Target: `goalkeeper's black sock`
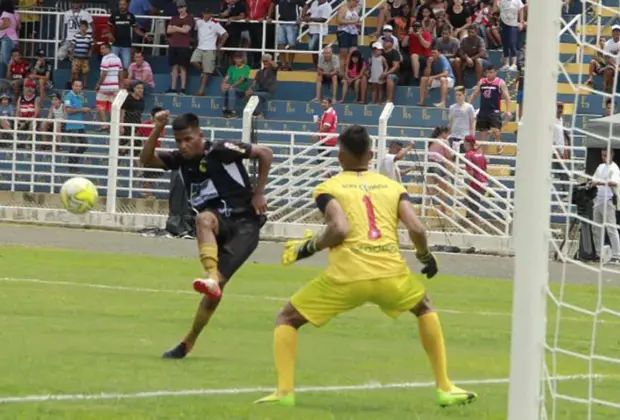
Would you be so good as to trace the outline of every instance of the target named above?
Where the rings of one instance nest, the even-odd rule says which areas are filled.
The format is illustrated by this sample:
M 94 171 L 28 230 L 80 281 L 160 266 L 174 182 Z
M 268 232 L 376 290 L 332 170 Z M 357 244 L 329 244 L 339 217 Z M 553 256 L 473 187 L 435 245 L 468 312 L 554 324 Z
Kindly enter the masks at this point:
M 316 245 L 316 240 L 317 239 L 313 238 L 304 243 L 299 249 L 298 252 L 298 260 L 301 259 L 307 258 L 313 255 L 317 252 Z

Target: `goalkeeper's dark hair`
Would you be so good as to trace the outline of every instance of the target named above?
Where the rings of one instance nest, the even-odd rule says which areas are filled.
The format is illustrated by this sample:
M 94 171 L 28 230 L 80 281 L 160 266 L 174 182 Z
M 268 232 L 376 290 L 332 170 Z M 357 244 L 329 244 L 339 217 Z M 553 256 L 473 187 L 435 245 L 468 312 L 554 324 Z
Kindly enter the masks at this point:
M 365 127 L 358 125 L 352 125 L 346 129 L 340 134 L 339 139 L 340 144 L 349 152 L 356 157 L 362 157 L 370 151 L 371 144 L 371 140 Z
M 175 118 L 172 123 L 172 131 L 181 131 L 187 129 L 199 129 L 199 120 L 198 116 L 192 113 L 186 113 L 181 115 L 180 115 Z

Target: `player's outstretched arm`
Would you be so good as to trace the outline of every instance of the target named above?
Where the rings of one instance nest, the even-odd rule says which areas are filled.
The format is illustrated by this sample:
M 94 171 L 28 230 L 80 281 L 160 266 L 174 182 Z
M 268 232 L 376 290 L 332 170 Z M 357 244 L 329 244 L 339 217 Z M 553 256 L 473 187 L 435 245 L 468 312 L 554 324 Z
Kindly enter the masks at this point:
M 305 239 L 289 241 L 285 244 L 285 249 L 282 255 L 282 264 L 289 265 L 299 260 L 310 257 L 320 250 L 337 246 L 343 243 L 349 231 L 349 224 L 343 209 L 338 201 L 326 195 L 318 197 L 317 202 L 324 203 L 319 205 L 321 210 L 323 210 L 326 228 L 322 234 L 313 237 L 310 231 L 307 232 Z
M 145 167 L 166 169 L 166 165 L 163 162 L 157 155 L 155 150 L 156 148 L 157 142 L 161 135 L 167 124 L 170 113 L 166 110 L 162 110 L 155 114 L 154 119 L 154 127 L 150 135 L 144 145 L 140 154 L 140 161 Z
M 405 226 L 414 245 L 416 250 L 416 256 L 423 265 L 422 273 L 431 278 L 437 274 L 438 270 L 437 261 L 429 249 L 426 234 L 426 229 L 417 216 L 413 207 L 407 197 L 404 197 L 400 200 L 398 212 L 399 218 Z

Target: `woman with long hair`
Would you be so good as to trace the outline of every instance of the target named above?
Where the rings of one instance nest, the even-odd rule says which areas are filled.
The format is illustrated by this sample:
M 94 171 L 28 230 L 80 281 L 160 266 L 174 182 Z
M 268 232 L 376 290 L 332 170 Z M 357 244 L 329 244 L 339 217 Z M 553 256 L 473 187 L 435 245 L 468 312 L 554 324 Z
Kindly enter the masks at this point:
M 416 22 L 419 22 L 421 25 L 423 30 L 432 34 L 433 38 L 437 37 L 436 36 L 436 32 L 437 20 L 431 8 L 428 4 L 423 4 L 418 10 L 416 17 Z
M 366 73 L 366 65 L 360 50 L 354 50 L 350 55 L 347 62 L 342 83 L 342 97 L 341 102 L 344 103 L 347 97 L 348 89 L 352 86 L 354 90 L 355 98 L 355 103 L 365 103 L 366 99 L 367 84 Z
M 18 46 L 18 38 L 20 22 L 18 14 L 15 11 L 15 5 L 13 0 L 0 0 L 0 79 L 5 79 L 8 65 L 10 61 L 13 49 Z
M 402 7 L 400 12 L 398 16 L 393 19 L 394 35 L 397 37 L 401 51 L 407 54 L 407 49 L 404 47 L 408 47 L 409 30 L 412 26 L 415 21 L 415 17 L 411 8 L 406 2 Z

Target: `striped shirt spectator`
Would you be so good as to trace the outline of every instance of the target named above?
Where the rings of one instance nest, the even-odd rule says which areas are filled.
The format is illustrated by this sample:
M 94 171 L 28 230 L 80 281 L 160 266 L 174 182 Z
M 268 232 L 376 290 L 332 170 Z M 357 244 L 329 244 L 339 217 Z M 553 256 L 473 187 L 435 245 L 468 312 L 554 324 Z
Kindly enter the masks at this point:
M 120 58 L 111 52 L 102 58 L 101 66 L 100 68 L 102 75 L 105 71 L 105 76 L 100 85 L 100 91 L 113 93 L 119 91 L 119 74 L 123 67 Z
M 73 54 L 75 58 L 83 59 L 89 57 L 93 41 L 92 35 L 87 33 L 77 33 L 72 40 Z

